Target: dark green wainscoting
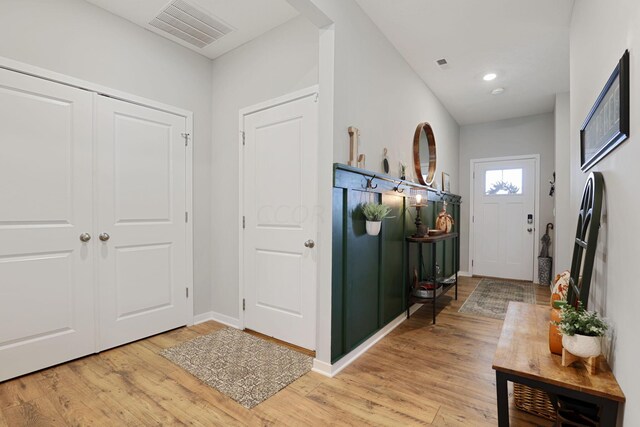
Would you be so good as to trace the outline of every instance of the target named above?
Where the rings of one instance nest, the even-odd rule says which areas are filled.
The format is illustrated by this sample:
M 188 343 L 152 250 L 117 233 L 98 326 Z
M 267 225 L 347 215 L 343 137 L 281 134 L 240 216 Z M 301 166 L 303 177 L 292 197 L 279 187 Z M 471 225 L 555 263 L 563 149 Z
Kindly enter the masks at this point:
M 406 310 L 406 294 L 408 283 L 404 237 L 414 233 L 415 208 L 411 207 L 408 198 L 411 188 L 428 189 L 429 206 L 422 209 L 422 222 L 433 228 L 444 201 L 448 203 L 447 211 L 452 215 L 456 223 L 453 231 L 457 231 L 460 212 L 460 197 L 389 176 L 340 164 L 334 164 L 333 213 L 332 310 L 332 363 L 337 361 Z M 373 201 L 386 204 L 392 208 L 392 217 L 384 220 L 379 236 L 367 236 L 365 229 L 365 219 L 359 208 L 360 204 Z M 439 274 L 446 277 L 453 275 L 459 268 L 459 248 L 458 239 L 435 245 L 438 264 L 445 267 Z M 428 267 L 431 259 L 430 246 L 425 244 L 422 263 Z M 411 272 L 419 261 L 417 255 L 412 252 L 411 257 L 416 259 L 409 266 Z

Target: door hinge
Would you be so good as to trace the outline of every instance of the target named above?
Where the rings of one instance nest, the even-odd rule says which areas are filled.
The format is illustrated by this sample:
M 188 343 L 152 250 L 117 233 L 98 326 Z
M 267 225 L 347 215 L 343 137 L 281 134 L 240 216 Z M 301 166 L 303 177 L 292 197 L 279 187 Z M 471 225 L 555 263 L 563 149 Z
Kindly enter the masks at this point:
M 188 212 L 185 212 L 185 223 L 188 223 Z
M 241 132 L 242 136 L 242 145 L 245 146 L 246 142 L 246 135 L 244 131 Z
M 243 297 L 242 306 L 243 311 L 245 311 L 246 307 L 246 302 L 244 298 Z
M 475 216 L 472 216 L 472 223 L 475 223 Z
M 472 268 L 474 265 L 474 260 L 472 260 Z
M 190 134 L 188 133 L 181 133 L 181 135 L 185 140 L 185 147 L 188 146 L 188 141 L 190 137 Z
M 189 296 L 189 289 L 188 287 L 184 289 L 186 289 L 186 297 L 188 300 Z
M 242 228 L 245 229 L 246 227 L 246 219 L 244 215 L 242 218 Z

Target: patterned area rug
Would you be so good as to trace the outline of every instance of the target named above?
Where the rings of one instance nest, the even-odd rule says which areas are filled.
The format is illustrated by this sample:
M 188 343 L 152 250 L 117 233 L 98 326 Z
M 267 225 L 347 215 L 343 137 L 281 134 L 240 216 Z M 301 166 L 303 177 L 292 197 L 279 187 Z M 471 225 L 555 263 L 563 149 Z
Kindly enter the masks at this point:
M 512 282 L 483 278 L 472 293 L 467 299 L 458 312 L 504 320 L 509 302 L 514 301 L 536 304 L 534 283 Z
M 215 388 L 247 408 L 252 408 L 273 395 L 312 369 L 312 358 L 292 350 L 258 338 L 233 328 L 226 328 L 210 334 L 196 338 L 175 347 L 163 350 L 160 354 L 178 365 L 208 385 Z

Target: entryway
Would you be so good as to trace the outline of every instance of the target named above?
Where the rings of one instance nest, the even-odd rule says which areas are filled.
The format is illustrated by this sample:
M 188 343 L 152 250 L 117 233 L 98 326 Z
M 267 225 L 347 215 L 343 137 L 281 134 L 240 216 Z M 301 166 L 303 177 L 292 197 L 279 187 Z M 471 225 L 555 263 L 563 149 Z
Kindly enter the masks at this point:
M 241 172 L 243 194 L 241 198 L 242 225 L 241 236 L 241 294 L 243 327 L 310 350 L 315 350 L 316 334 L 316 279 L 317 259 L 315 245 L 317 229 L 317 160 L 318 138 L 318 88 L 316 86 L 241 111 L 240 117 L 242 133 Z
M 534 249 L 536 245 L 535 232 L 537 227 L 538 173 L 539 157 L 535 155 L 518 157 L 472 160 L 472 191 L 470 235 L 471 239 L 470 248 L 471 269 L 473 275 L 533 281 L 534 276 Z

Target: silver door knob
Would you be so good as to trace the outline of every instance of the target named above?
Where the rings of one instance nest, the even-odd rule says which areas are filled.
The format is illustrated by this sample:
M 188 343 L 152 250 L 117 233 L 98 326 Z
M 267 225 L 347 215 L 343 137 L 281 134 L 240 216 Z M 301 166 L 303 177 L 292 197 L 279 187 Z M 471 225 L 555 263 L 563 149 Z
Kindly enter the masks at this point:
M 307 240 L 304 244 L 305 247 L 309 248 L 313 248 L 315 246 L 315 242 L 312 240 Z
M 533 230 L 532 228 L 527 228 L 527 230 L 530 234 Z
M 99 239 L 103 242 L 107 242 L 110 238 L 110 235 L 108 233 L 104 232 L 99 235 Z
M 88 233 L 82 233 L 79 238 L 83 242 L 87 242 L 91 240 L 91 235 Z

